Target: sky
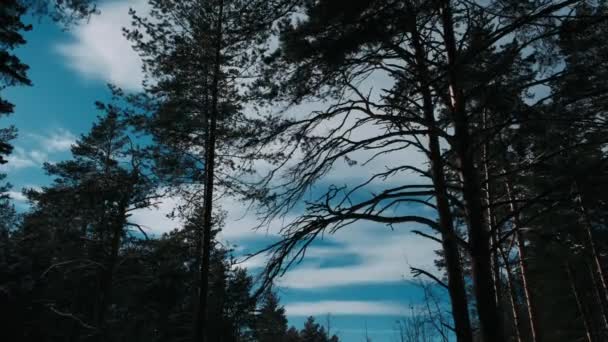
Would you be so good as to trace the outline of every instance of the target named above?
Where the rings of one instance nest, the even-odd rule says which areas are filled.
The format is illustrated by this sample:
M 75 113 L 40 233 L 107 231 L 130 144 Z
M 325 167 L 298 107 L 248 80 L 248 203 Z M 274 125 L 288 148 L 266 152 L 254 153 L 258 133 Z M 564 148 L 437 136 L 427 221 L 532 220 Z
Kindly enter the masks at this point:
M 54 162 L 70 158 L 69 148 L 77 138 L 88 131 L 98 114 L 93 102 L 107 100 L 110 96 L 107 84 L 112 83 L 128 91 L 139 91 L 142 78 L 141 62 L 121 33 L 121 28 L 129 25 L 128 7 L 143 10 L 144 0 L 117 0 L 102 3 L 99 7 L 101 14 L 67 31 L 46 19 L 30 18 L 34 30 L 25 34 L 28 43 L 15 52 L 30 67 L 29 76 L 34 86 L 10 88 L 3 91 L 3 96 L 16 105 L 15 113 L 1 122 L 3 126 L 13 124 L 19 129 L 19 137 L 14 141 L 15 149 L 7 165 L 2 167 L 13 187 L 11 194 L 16 206 L 22 210 L 27 207 L 20 189 L 40 187 L 50 182 L 41 167 L 44 162 Z M 365 332 L 376 342 L 397 341 L 395 321 L 408 314 L 410 306 L 422 305 L 423 296 L 421 288 L 412 281 L 409 265 L 435 272 L 433 262 L 438 245 L 433 241 L 414 235 L 410 230 L 422 228 L 412 225 L 390 227 L 360 222 L 324 238 L 311 247 L 303 261 L 279 280 L 279 294 L 292 325 L 301 326 L 307 316 L 315 315 L 323 324 L 330 313 L 332 331 L 345 342 L 365 340 Z M 240 255 L 262 248 L 275 238 L 282 222 L 273 222 L 268 230 L 254 231 L 256 217 L 239 200 L 224 198 L 221 206 L 229 213 L 221 239 L 235 245 Z M 178 227 L 180 223 L 165 217 L 178 200 L 168 197 L 155 209 L 138 211 L 132 218 L 157 235 Z M 321 189 L 331 184 L 353 184 L 373 171 L 362 166 L 351 166 L 338 162 L 329 175 L 316 188 Z M 242 263 L 254 273 L 264 262 L 262 257 Z M 402 209 L 416 214 L 431 215 L 414 206 Z M 419 156 L 413 154 L 406 156 L 416 163 L 421 163 Z M 392 161 L 388 158 L 372 167 L 383 167 Z

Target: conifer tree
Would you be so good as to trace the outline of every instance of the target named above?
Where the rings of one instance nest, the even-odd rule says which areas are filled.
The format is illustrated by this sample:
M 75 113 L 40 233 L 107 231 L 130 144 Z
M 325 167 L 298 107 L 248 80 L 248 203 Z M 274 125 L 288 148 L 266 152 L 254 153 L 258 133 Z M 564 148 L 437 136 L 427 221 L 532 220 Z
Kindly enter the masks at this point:
M 8 87 L 23 85 L 28 86 L 32 85 L 27 73 L 29 67 L 20 60 L 12 51 L 18 47 L 26 43 L 22 33 L 32 30 L 32 25 L 23 23 L 23 17 L 26 13 L 51 14 L 54 19 L 58 21 L 71 22 L 75 19 L 86 17 L 96 12 L 94 1 L 88 0 L 62 0 L 58 1 L 36 0 L 5 0 L 0 7 L 0 26 L 3 30 L 0 34 L 0 92 Z M 8 142 L 16 137 L 16 131 L 14 127 L 0 128 L 0 164 L 6 163 L 5 156 L 12 151 L 12 147 Z M 14 113 L 14 104 L 2 98 L 0 93 L 0 117 Z
M 496 206 L 495 195 L 486 185 L 498 181 L 505 174 L 493 168 L 484 180 L 484 146 L 486 141 L 495 141 L 498 136 L 540 105 L 523 105 L 526 92 L 540 85 L 547 85 L 563 76 L 547 58 L 543 44 L 550 44 L 568 17 L 576 21 L 579 1 L 539 1 L 520 6 L 515 2 L 495 1 L 486 4 L 448 0 L 428 2 L 408 1 L 383 2 L 363 1 L 348 4 L 334 1 L 321 1 L 303 4 L 299 13 L 301 20 L 286 19 L 283 23 L 280 48 L 269 60 L 274 63 L 269 70 L 270 87 L 282 101 L 329 101 L 327 109 L 314 112 L 302 120 L 286 120 L 270 137 L 283 134 L 289 146 L 304 156 L 287 169 L 285 187 L 277 190 L 269 210 L 271 216 L 285 212 L 341 159 L 355 165 L 352 155 L 366 151 L 373 151 L 367 163 L 382 155 L 395 155 L 397 161 L 406 147 L 414 147 L 426 155 L 431 171 L 405 164 L 390 167 L 355 186 L 330 186 L 325 194 L 307 203 L 307 211 L 284 230 L 284 241 L 271 247 L 276 252 L 267 269 L 270 278 L 284 271 L 281 267 L 301 256 L 306 246 L 322 232 L 334 232 L 357 220 L 366 220 L 393 225 L 414 222 L 426 225 L 440 234 L 445 264 L 454 263 L 448 269 L 448 284 L 458 339 L 466 342 L 473 339 L 464 285 L 459 250 L 463 251 L 470 267 L 470 275 L 482 338 L 488 341 L 505 341 L 499 306 L 501 277 L 497 248 L 511 233 L 499 237 L 498 230 L 514 213 L 495 220 L 495 210 L 488 214 L 488 208 Z M 365 200 L 355 200 L 357 191 L 371 186 L 375 180 L 395 177 L 406 170 L 429 178 L 431 184 L 401 184 L 392 188 L 375 189 Z M 391 207 L 409 202 L 422 204 L 437 210 L 440 222 L 414 215 L 391 215 Z M 362 86 L 379 74 L 392 80 L 392 88 L 375 92 Z M 485 124 L 483 118 L 498 110 L 505 114 Z M 375 128 L 373 135 L 357 134 L 363 127 Z M 432 204 L 419 198 L 426 195 L 434 197 Z M 463 230 L 449 229 L 461 221 Z M 523 166 L 530 170 L 534 161 L 528 160 Z M 495 94 L 508 94 L 502 102 Z M 323 125 L 331 125 L 325 131 L 318 129 Z M 417 274 L 429 274 L 417 269 Z
M 257 315 L 254 333 L 255 340 L 260 342 L 281 341 L 286 339 L 287 331 L 287 319 L 285 315 L 285 309 L 279 306 L 278 296 L 273 292 L 267 292 L 262 299 L 261 306 Z
M 30 30 L 32 26 L 22 23 L 22 17 L 25 13 L 26 9 L 18 0 L 9 0 L 0 6 L 0 26 L 4 29 L 0 36 L 0 92 L 8 87 L 19 85 L 31 86 L 31 82 L 27 76 L 28 66 L 21 62 L 19 58 L 11 52 L 13 50 L 26 42 L 22 35 L 26 31 Z M 7 128 L 0 128 L 0 164 L 6 163 L 5 156 L 12 152 L 12 147 L 9 143 L 15 136 L 15 129 L 11 127 Z M 14 110 L 14 105 L 0 96 L 0 117 L 11 114 Z
M 41 189 L 43 191 L 30 190 L 27 195 L 35 205 L 34 214 L 27 218 L 25 229 L 33 229 L 37 226 L 43 226 L 60 241 L 67 238 L 65 249 L 49 267 L 49 273 L 82 267 L 89 272 L 90 277 L 82 282 L 91 286 L 98 295 L 93 310 L 88 310 L 86 322 L 96 327 L 96 339 L 107 340 L 111 331 L 107 318 L 114 299 L 115 276 L 121 263 L 121 251 L 130 228 L 136 228 L 128 221 L 131 211 L 148 206 L 153 195 L 153 189 L 146 175 L 146 167 L 136 146 L 129 136 L 125 122 L 118 114 L 116 107 L 98 104 L 101 109 L 107 112 L 93 127 L 88 135 L 84 135 L 72 147 L 73 159 L 55 164 L 46 163 L 45 168 L 48 174 L 55 177 L 53 186 Z M 78 243 L 78 239 L 82 239 L 85 243 Z M 68 313 L 75 308 L 68 308 Z
M 274 17 L 278 17 L 285 5 L 280 1 L 251 1 L 229 0 L 199 1 L 170 1 L 152 0 L 151 5 L 150 19 L 133 13 L 135 27 L 127 31 L 127 35 L 143 59 L 148 78 L 146 97 L 152 104 L 153 111 L 146 121 L 145 127 L 150 131 L 159 145 L 160 166 L 161 172 L 182 184 L 194 185 L 194 192 L 199 193 L 202 187 L 202 195 L 191 196 L 194 203 L 199 203 L 202 211 L 202 220 L 198 236 L 202 239 L 201 250 L 199 302 L 193 337 L 197 341 L 206 341 L 209 270 L 214 192 L 218 186 L 231 191 L 240 173 L 250 171 L 251 161 L 257 157 L 242 152 L 238 147 L 252 129 L 243 107 L 247 99 L 240 88 L 249 76 L 250 65 L 257 60 Z
M 316 323 L 314 317 L 310 316 L 312 317 L 308 317 L 302 329 L 299 334 L 300 341 L 305 342 L 337 342 L 338 340 L 337 336 L 333 335 L 330 337 L 325 330 L 320 324 Z

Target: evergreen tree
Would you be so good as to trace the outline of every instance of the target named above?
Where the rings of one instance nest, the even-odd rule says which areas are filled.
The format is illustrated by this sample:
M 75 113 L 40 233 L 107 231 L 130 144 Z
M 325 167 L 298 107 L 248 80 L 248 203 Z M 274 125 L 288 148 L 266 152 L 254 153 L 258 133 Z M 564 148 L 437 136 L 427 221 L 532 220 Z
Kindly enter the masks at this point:
M 52 184 L 39 190 L 26 191 L 32 205 L 21 226 L 16 218 L 10 232 L 4 230 L 0 242 L 3 248 L 0 257 L 1 316 L 9 325 L 8 333 L 22 341 L 91 341 L 180 341 L 191 336 L 192 308 L 196 306 L 199 268 L 196 259 L 200 217 L 199 210 L 183 229 L 174 231 L 154 239 L 149 239 L 142 227 L 128 219 L 132 211 L 149 206 L 151 198 L 156 198 L 156 184 L 149 173 L 151 169 L 143 153 L 131 139 L 129 128 L 114 106 L 98 105 L 106 112 L 88 134 L 81 137 L 72 148 L 73 159 L 55 164 L 46 164 L 44 169 L 55 178 Z M 208 339 L 215 341 L 252 341 L 256 323 L 268 326 L 255 316 L 257 303 L 253 293 L 253 280 L 244 269 L 236 267 L 229 251 L 215 243 L 215 236 L 222 225 L 222 216 L 214 217 L 210 258 Z
M 327 334 L 327 333 L 323 327 L 317 323 L 315 321 L 314 317 L 308 317 L 305 323 L 303 329 L 299 333 L 300 341 L 305 342 L 331 342 L 338 341 L 338 337 L 334 335 L 330 337 Z
M 31 206 L 20 215 L 11 204 L 4 175 L 0 173 L 0 315 L 5 335 L 20 341 L 250 341 L 335 342 L 339 339 L 309 317 L 300 331 L 289 325 L 276 293 L 268 292 L 273 280 L 301 258 L 314 240 L 362 220 L 391 226 L 421 224 L 430 229 L 413 233 L 439 243 L 437 266 L 446 273 L 441 277 L 412 266 L 413 276 L 426 276 L 447 291 L 452 319 L 445 321 L 442 313 L 403 320 L 401 339 L 434 340 L 432 326 L 443 340 L 496 342 L 601 341 L 608 339 L 608 202 L 607 131 L 608 17 L 605 3 L 577 0 L 494 1 L 338 0 L 301 1 L 297 0 L 150 0 L 150 14 L 133 14 L 134 24 L 125 33 L 144 60 L 146 80 L 142 94 L 126 95 L 114 88 L 125 107 L 98 105 L 105 113 L 72 148 L 72 159 L 43 167 L 53 181 L 42 189 L 25 191 Z M 272 253 L 258 287 L 246 270 L 236 266 L 231 251 L 216 240 L 225 216 L 215 201 L 218 192 L 258 201 L 263 224 L 301 208 L 298 216 L 281 231 L 281 239 L 264 250 Z M 13 52 L 26 42 L 21 34 L 31 28 L 22 21 L 25 14 L 47 15 L 66 25 L 97 12 L 94 0 L 5 0 L 0 7 L 0 91 L 12 86 L 28 85 L 27 68 Z M 133 211 L 148 207 L 163 189 L 185 200 L 174 209 L 185 219 L 184 227 L 159 236 L 148 236 L 144 227 L 130 220 Z M 356 168 L 362 160 L 373 168 L 366 178 L 342 186 L 329 184 L 316 199 L 308 196 L 340 161 Z M 16 130 L 0 128 L 0 164 L 8 163 Z M 410 147 L 418 150 L 426 163 L 423 168 L 404 157 Z M 316 106 L 307 116 L 289 115 L 300 103 Z M 272 165 L 269 174 L 257 182 L 258 159 Z M 13 105 L 0 97 L 0 116 L 13 113 Z M 282 108 L 277 115 L 256 116 L 266 106 Z M 432 210 L 403 215 L 403 204 Z M 421 175 L 425 181 L 409 182 L 411 174 Z M 454 339 L 444 332 L 454 329 Z
M 535 103 L 528 98 L 538 85 L 550 86 L 555 81 L 567 78 L 555 66 L 556 52 L 545 48 L 554 43 L 565 23 L 587 17 L 583 4 L 576 1 L 539 1 L 521 5 L 517 2 L 494 1 L 487 3 L 448 1 L 424 2 L 411 1 L 342 3 L 338 1 L 304 2 L 300 9 L 301 20 L 286 19 L 282 24 L 280 48 L 269 58 L 268 87 L 275 100 L 329 102 L 327 109 L 314 112 L 302 120 L 287 120 L 268 136 L 281 135 L 289 148 L 297 149 L 304 156 L 287 168 L 285 187 L 277 189 L 269 209 L 270 217 L 286 212 L 341 159 L 354 166 L 353 154 L 373 150 L 369 163 L 379 156 L 403 152 L 404 148 L 413 146 L 425 154 L 430 165 L 430 171 L 411 165 L 397 164 L 352 187 L 329 186 L 325 194 L 307 203 L 306 212 L 285 229 L 284 243 L 270 247 L 275 253 L 267 268 L 269 279 L 280 272 L 288 255 L 299 257 L 318 234 L 335 231 L 356 220 L 367 220 L 392 225 L 413 222 L 425 224 L 439 233 L 447 276 L 453 316 L 459 341 L 471 341 L 472 337 L 461 264 L 467 261 L 481 338 L 490 341 L 505 341 L 501 303 L 504 296 L 498 248 L 518 229 L 501 232 L 505 223 L 540 199 L 519 196 L 522 205 L 506 214 L 508 202 L 498 199 L 507 192 L 491 185 L 504 184 L 505 173 L 530 172 L 540 161 L 528 158 L 516 171 L 498 166 L 488 159 L 504 151 L 516 150 L 518 142 L 507 140 L 513 125 L 528 121 L 532 117 L 543 123 L 551 122 L 552 116 L 538 109 L 556 93 Z M 393 188 L 374 189 L 364 200 L 356 201 L 358 190 L 375 185 L 374 180 L 395 177 L 406 170 L 428 177 L 432 184 L 402 184 Z M 431 207 L 438 212 L 439 222 L 429 221 L 424 217 L 390 215 L 391 206 L 410 202 L 430 206 L 418 196 L 434 196 Z M 374 76 L 392 79 L 392 88 L 374 92 L 363 84 L 374 81 Z M 375 135 L 357 134 L 362 126 L 374 129 Z M 444 153 L 439 147 L 442 140 L 447 149 Z M 323 125 L 329 125 L 328 130 L 318 130 Z M 590 15 L 600 21 L 602 15 Z M 466 254 L 461 260 L 460 249 Z M 429 274 L 417 269 L 417 274 Z
M 280 10 L 281 2 L 265 1 L 218 0 L 202 2 L 197 1 L 168 1 L 152 0 L 151 5 L 150 19 L 133 13 L 135 27 L 127 31 L 127 35 L 143 59 L 149 82 L 146 86 L 146 94 L 154 111 L 145 120 L 145 128 L 151 132 L 159 145 L 160 169 L 174 180 L 196 186 L 196 194 L 202 186 L 203 195 L 194 196 L 192 202 L 201 204 L 202 218 L 201 231 L 198 235 L 201 239 L 200 287 L 199 302 L 193 337 L 197 341 L 207 341 L 208 305 L 212 219 L 214 191 L 217 186 L 233 191 L 240 172 L 250 172 L 251 162 L 257 157 L 242 152 L 238 144 L 245 140 L 251 129 L 243 109 L 247 99 L 239 89 L 248 77 L 251 64 L 257 60 L 276 11 Z
M 290 327 L 287 331 L 285 337 L 285 342 L 297 342 L 301 341 L 300 338 L 299 333 L 296 328 L 292 327 Z
M 28 66 L 22 63 L 18 57 L 14 55 L 11 51 L 25 43 L 22 33 L 31 29 L 31 26 L 23 23 L 22 17 L 27 9 L 17 0 L 6 0 L 0 7 L 0 26 L 3 30 L 0 36 L 0 92 L 8 87 L 19 85 L 31 85 L 31 81 L 27 77 Z M 12 147 L 8 142 L 15 137 L 15 129 L 12 127 L 0 129 L 0 164 L 6 163 L 5 156 L 12 152 Z M 0 96 L 0 118 L 13 112 L 15 106 Z
M 269 292 L 264 295 L 256 320 L 254 332 L 255 340 L 261 342 L 280 341 L 287 340 L 287 319 L 285 315 L 285 309 L 279 306 L 279 301 L 275 292 Z
M 66 330 L 60 332 L 52 325 L 40 329 L 40 333 L 78 335 L 80 328 L 93 329 L 95 338 L 99 340 L 109 340 L 112 329 L 109 317 L 115 300 L 114 289 L 122 258 L 121 251 L 131 224 L 128 220 L 131 211 L 147 206 L 152 192 L 139 154 L 127 134 L 126 127 L 114 107 L 99 106 L 108 112 L 93 127 L 90 134 L 83 136 L 72 148 L 73 159 L 55 164 L 45 164 L 45 170 L 55 178 L 53 185 L 40 191 L 30 190 L 27 194 L 35 209 L 26 216 L 22 229 L 18 234 L 32 234 L 39 245 L 28 251 L 27 244 L 22 251 L 28 258 L 30 253 L 41 253 L 40 265 L 30 270 L 40 284 L 49 284 L 40 287 L 41 291 L 34 294 L 46 300 L 46 311 L 57 320 L 61 320 L 62 313 L 68 313 L 74 320 L 69 329 L 64 325 L 58 326 Z M 79 269 L 78 274 L 62 284 L 59 280 L 64 276 Z M 83 299 L 92 291 L 98 295 L 94 298 Z M 46 261 L 41 258 L 46 253 Z

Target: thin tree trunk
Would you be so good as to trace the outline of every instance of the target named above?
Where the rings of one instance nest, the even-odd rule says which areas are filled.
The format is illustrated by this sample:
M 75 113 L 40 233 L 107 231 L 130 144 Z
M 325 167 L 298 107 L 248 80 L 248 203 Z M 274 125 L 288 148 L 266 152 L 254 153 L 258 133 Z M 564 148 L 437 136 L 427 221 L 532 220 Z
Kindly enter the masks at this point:
M 441 17 L 448 62 L 448 87 L 450 92 L 452 117 L 454 124 L 455 151 L 460 165 L 460 174 L 463 185 L 463 196 L 468 226 L 474 289 L 479 317 L 481 333 L 485 342 L 504 342 L 504 334 L 501 328 L 495 293 L 492 268 L 492 258 L 490 244 L 490 234 L 487 223 L 484 219 L 482 199 L 483 197 L 478 170 L 475 163 L 467 115 L 465 110 L 464 97 L 458 84 L 455 70 L 456 66 L 456 44 L 450 0 L 443 0 L 441 4 Z
M 192 328 L 193 336 L 195 335 L 199 325 L 198 320 L 201 290 L 202 255 L 203 251 L 204 228 L 202 220 L 203 210 L 202 208 L 196 208 L 201 212 L 196 213 L 194 218 L 193 227 L 194 239 L 195 237 L 194 246 L 193 280 L 192 299 Z
M 73 297 L 73 301 L 71 305 L 71 312 L 76 313 L 80 311 L 82 306 L 80 299 L 82 295 L 83 289 L 85 287 L 83 283 L 79 283 L 76 289 Z M 86 237 L 87 239 L 87 233 L 88 227 L 87 223 L 83 223 L 80 229 L 80 238 L 82 242 L 80 246 L 80 256 L 84 259 L 87 254 L 88 243 Z M 77 342 L 80 338 L 81 330 L 81 326 L 78 321 L 74 321 L 71 328 L 70 333 L 69 342 Z M 90 311 L 86 313 L 90 315 Z
M 606 277 L 602 267 L 601 263 L 595 244 L 592 231 L 592 225 L 586 208 L 584 205 L 581 192 L 576 183 L 575 182 L 575 186 L 577 191 L 577 202 L 578 202 L 583 220 L 583 224 L 587 240 L 589 246 L 589 250 L 595 266 L 597 274 L 599 279 L 598 280 L 602 294 L 603 294 L 602 303 L 608 303 L 608 288 L 606 282 Z
M 500 246 L 498 246 L 504 263 L 507 276 L 507 289 L 509 294 L 511 306 L 512 313 L 514 322 L 513 329 L 514 329 L 516 342 L 521 342 L 522 323 L 519 313 L 517 305 L 517 295 L 515 287 L 514 288 L 515 282 L 513 276 L 513 271 L 509 261 L 508 254 L 504 252 Z
M 203 240 L 205 235 L 204 230 L 204 202 L 203 207 L 197 209 L 195 216 L 194 228 L 195 240 L 194 262 L 193 267 L 194 271 L 193 288 L 193 298 L 198 300 L 193 300 L 193 317 L 192 321 L 193 325 L 193 336 L 196 336 L 199 328 L 199 311 L 201 291 L 201 279 L 203 270 L 202 266 Z M 202 111 L 207 112 L 210 107 L 209 94 L 209 64 L 204 61 L 201 66 L 202 70 L 201 81 L 202 81 L 201 94 Z M 209 134 L 209 119 L 204 119 L 202 125 L 203 132 Z M 208 143 L 206 138 L 203 148 L 205 157 L 207 156 Z M 208 170 L 206 164 L 203 172 L 205 181 L 209 178 L 207 175 Z
M 112 294 L 114 273 L 118 257 L 124 225 L 124 221 L 127 204 L 121 201 L 120 206 L 119 220 L 114 220 L 114 226 L 112 230 L 110 253 L 108 260 L 102 273 L 99 310 L 98 308 L 96 323 L 98 331 L 97 336 L 98 341 L 106 341 L 107 339 L 106 314 L 110 303 L 110 298 Z
M 435 188 L 439 222 L 442 229 L 442 243 L 448 278 L 448 288 L 457 339 L 458 342 L 470 342 L 473 338 L 468 308 L 467 296 L 458 244 L 455 238 L 455 232 L 453 224 L 453 219 L 450 207 L 443 160 L 442 158 L 434 113 L 434 108 L 428 82 L 428 73 L 422 48 L 415 23 L 412 34 L 417 63 L 421 79 L 420 85 L 423 93 L 423 102 L 425 119 L 429 129 L 429 148 L 432 179 Z
M 594 342 L 590 331 L 590 324 L 588 319 L 586 315 L 575 284 L 573 278 L 569 262 L 565 264 L 569 283 L 577 305 L 577 308 L 581 316 L 585 332 L 585 337 L 588 342 Z
M 597 300 L 597 303 L 599 308 L 602 321 L 602 336 L 608 336 L 608 319 L 605 308 L 599 290 L 599 286 L 597 278 L 594 271 L 591 266 L 587 265 L 592 281 L 592 286 L 594 290 L 594 295 Z
M 209 284 L 210 262 L 212 223 L 213 195 L 214 179 L 215 155 L 217 120 L 219 112 L 218 106 L 221 53 L 224 2 L 221 0 L 219 6 L 218 12 L 215 53 L 214 70 L 212 89 L 212 102 L 211 115 L 209 122 L 206 146 L 205 171 L 206 177 L 205 181 L 203 219 L 203 252 L 200 273 L 201 274 L 200 285 L 199 303 L 196 324 L 197 322 L 197 326 L 194 337 L 194 342 L 207 342 L 208 338 L 208 315 L 207 308 Z
M 492 207 L 493 201 L 492 197 L 493 193 L 492 185 L 490 181 L 489 152 L 489 143 L 487 138 L 482 146 L 482 162 L 485 181 L 486 222 L 488 222 L 491 233 L 491 244 L 494 248 L 492 252 L 492 261 L 494 282 L 495 298 L 499 315 L 501 330 L 504 330 L 504 321 L 501 313 L 503 312 L 502 293 L 502 281 L 501 276 L 499 254 L 500 246 L 498 246 L 498 235 L 499 227 L 496 227 L 496 222 Z M 483 129 L 487 130 L 487 113 L 484 111 L 482 115 L 482 121 Z
M 538 318 L 534 298 L 529 283 L 528 276 L 527 253 L 521 225 L 515 204 L 515 199 L 512 190 L 511 180 L 507 178 L 506 181 L 506 188 L 509 204 L 509 208 L 510 212 L 513 216 L 516 241 L 519 257 L 519 265 L 521 276 L 522 286 L 528 314 L 531 336 L 531 342 L 542 341 L 541 333 L 538 322 Z

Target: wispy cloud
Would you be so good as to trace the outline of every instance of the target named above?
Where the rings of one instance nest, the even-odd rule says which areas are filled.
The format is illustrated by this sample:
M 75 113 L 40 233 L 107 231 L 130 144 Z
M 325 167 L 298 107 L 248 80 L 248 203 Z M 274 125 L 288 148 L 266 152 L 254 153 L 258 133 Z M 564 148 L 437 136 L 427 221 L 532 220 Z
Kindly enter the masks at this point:
M 286 313 L 290 316 L 319 316 L 327 314 L 338 315 L 365 315 L 369 316 L 388 315 L 404 315 L 407 311 L 407 307 L 399 304 L 381 301 L 335 301 L 330 300 L 326 301 L 302 302 L 289 303 L 285 307 Z
M 169 217 L 174 208 L 176 208 L 180 202 L 179 197 L 167 197 L 157 201 L 156 205 L 152 207 L 137 210 L 133 211 L 130 220 L 133 223 L 140 225 L 145 232 L 154 235 L 160 235 L 182 226 L 182 221 L 178 219 L 174 219 Z
M 47 134 L 42 134 L 30 133 L 26 135 L 37 143 L 40 149 L 45 153 L 49 153 L 62 152 L 69 151 L 72 145 L 76 142 L 77 138 L 73 133 L 66 129 L 62 128 L 59 128 L 52 131 Z
M 49 153 L 60 152 L 64 152 L 70 150 L 71 146 L 75 143 L 77 138 L 74 134 L 67 130 L 62 128 L 60 128 L 47 135 L 43 135 L 31 134 L 31 136 L 39 141 L 40 145 L 45 151 Z
M 26 145 L 30 146 L 28 149 L 21 146 L 15 146 L 13 153 L 6 158 L 8 162 L 0 167 L 1 171 L 14 171 L 34 167 L 39 167 L 45 162 L 50 161 L 54 154 L 65 152 L 69 150 L 71 146 L 76 140 L 76 136 L 66 129 L 60 128 L 52 131 L 47 134 L 40 134 L 32 133 L 24 134 Z
M 130 7 L 140 11 L 146 8 L 147 2 L 143 0 L 130 0 L 119 2 L 110 2 L 99 5 L 100 15 L 92 16 L 89 22 L 81 24 L 72 31 L 72 41 L 68 43 L 61 43 L 56 46 L 57 51 L 66 58 L 67 65 L 88 79 L 99 80 L 112 83 L 128 90 L 136 90 L 140 89 L 143 78 L 141 61 L 137 53 L 132 50 L 131 45 L 123 35 L 122 28 L 130 26 L 131 18 L 128 13 Z
M 37 149 L 27 150 L 18 146 L 16 146 L 13 151 L 12 154 L 7 157 L 7 163 L 1 166 L 0 167 L 0 171 L 12 171 L 19 170 L 32 167 L 38 167 L 48 160 L 48 154 L 45 150 Z
M 368 284 L 375 284 L 399 282 L 410 278 L 409 265 L 428 270 L 432 273 L 437 271 L 433 261 L 437 258 L 434 251 L 440 247 L 436 242 L 417 236 L 410 232 L 411 227 L 403 226 L 390 231 L 385 227 L 379 225 L 360 223 L 344 229 L 331 238 L 339 246 L 332 249 L 324 248 L 318 257 L 314 248 L 306 256 L 314 260 L 291 270 L 279 281 L 279 285 L 288 288 L 306 290 Z M 323 261 L 348 261 L 346 265 L 323 267 Z
M 434 263 L 437 257 L 435 251 L 440 249 L 440 245 L 429 239 L 413 234 L 411 230 L 416 229 L 432 234 L 428 229 L 418 224 L 398 224 L 390 228 L 385 225 L 361 221 L 345 227 L 333 235 L 325 235 L 323 244 L 310 246 L 302 264 L 295 267 L 278 280 L 278 286 L 286 288 L 300 290 L 313 290 L 371 284 L 397 283 L 411 278 L 409 266 L 422 268 L 432 273 L 438 273 Z M 227 214 L 225 225 L 220 237 L 224 241 L 246 246 L 248 252 L 256 251 L 251 246 L 258 248 L 275 241 L 279 236 L 280 229 L 293 218 L 293 216 L 272 222 L 269 226 L 259 230 L 253 230 L 259 223 L 253 210 L 248 210 L 248 204 L 230 197 L 223 197 L 216 202 Z M 162 201 L 158 209 L 146 209 L 135 212 L 132 219 L 157 234 L 181 227 L 181 222 L 168 219 L 166 215 L 180 202 L 177 198 L 169 198 Z M 268 255 L 260 255 L 239 264 L 252 270 L 265 266 Z M 419 206 L 399 208 L 400 214 L 427 215 L 432 218 L 433 213 Z M 245 251 L 236 251 L 242 257 Z
M 15 147 L 11 155 L 7 156 L 7 163 L 1 166 L 0 165 L 0 170 L 5 171 L 19 170 L 22 169 L 32 167 L 39 165 L 38 160 L 39 158 L 38 151 L 27 152 L 23 149 L 19 147 Z
M 435 251 L 440 249 L 440 245 L 429 239 L 414 234 L 410 231 L 415 229 L 434 234 L 428 228 L 415 224 L 395 225 L 392 230 L 383 225 L 366 222 L 357 222 L 344 228 L 333 235 L 324 236 L 325 245 L 314 245 L 308 248 L 304 262 L 290 270 L 276 282 L 278 286 L 298 290 L 313 290 L 358 285 L 392 283 L 400 282 L 411 278 L 409 266 L 421 268 L 437 275 L 439 274 L 434 262 L 437 257 Z M 278 231 L 284 222 L 275 222 L 270 225 L 269 231 L 257 232 L 251 230 L 256 224 L 254 213 L 244 212 L 244 203 L 239 210 L 238 201 L 228 201 L 229 205 L 223 208 L 229 211 L 223 238 L 238 243 L 246 243 L 253 237 L 262 238 L 266 236 L 273 238 L 278 236 Z M 268 256 L 264 254 L 247 260 L 239 265 L 252 269 L 258 269 L 265 266 Z M 410 208 L 411 211 L 420 213 L 421 208 Z

